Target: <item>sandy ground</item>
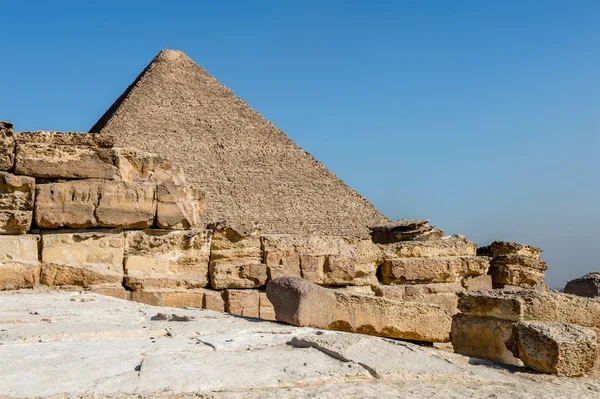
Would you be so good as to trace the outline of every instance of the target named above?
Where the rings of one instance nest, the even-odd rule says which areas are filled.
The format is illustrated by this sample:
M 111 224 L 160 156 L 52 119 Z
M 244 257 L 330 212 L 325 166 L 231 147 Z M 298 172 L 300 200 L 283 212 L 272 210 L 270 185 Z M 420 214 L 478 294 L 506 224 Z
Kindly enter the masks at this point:
M 398 398 L 600 398 L 600 378 L 596 376 L 574 379 L 538 374 L 522 368 L 504 366 L 410 343 L 360 335 L 301 328 L 203 310 L 162 308 L 86 293 L 40 293 L 30 292 L 0 293 L 0 398 L 183 398 Z

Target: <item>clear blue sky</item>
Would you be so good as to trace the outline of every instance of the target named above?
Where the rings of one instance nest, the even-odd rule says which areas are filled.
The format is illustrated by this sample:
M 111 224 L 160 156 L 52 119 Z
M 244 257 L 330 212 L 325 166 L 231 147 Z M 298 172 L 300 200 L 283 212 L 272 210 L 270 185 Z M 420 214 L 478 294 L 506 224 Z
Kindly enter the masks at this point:
M 0 1 L 2 32 L 0 36 L 0 120 L 14 121 L 17 130 L 54 130 L 87 131 L 144 67 L 163 48 L 181 49 L 223 82 L 391 218 L 428 218 L 449 233 L 459 232 L 483 245 L 495 239 L 513 240 L 543 247 L 548 266 L 547 281 L 552 287 L 562 287 L 566 280 L 600 268 L 600 50 L 600 2 L 582 0 L 546 1 L 171 1 Z

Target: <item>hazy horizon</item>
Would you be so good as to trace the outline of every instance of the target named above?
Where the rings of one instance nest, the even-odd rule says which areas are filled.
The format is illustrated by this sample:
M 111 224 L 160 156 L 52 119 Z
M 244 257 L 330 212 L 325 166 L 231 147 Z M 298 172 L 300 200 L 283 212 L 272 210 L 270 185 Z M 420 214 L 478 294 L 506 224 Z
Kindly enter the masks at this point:
M 562 288 L 566 281 L 600 269 L 594 246 L 600 221 L 600 78 L 600 3 L 583 0 L 578 2 L 556 1 L 422 2 L 414 5 L 385 2 L 240 2 L 217 3 L 185 2 L 167 5 L 149 0 L 142 9 L 123 2 L 103 2 L 101 6 L 76 2 L 0 4 L 5 33 L 0 40 L 5 57 L 1 69 L 0 119 L 14 122 L 16 131 L 39 130 L 87 131 L 162 48 L 180 49 L 238 95 L 390 218 L 427 218 L 448 234 L 461 233 L 483 246 L 494 240 L 515 241 L 544 248 L 542 259 L 548 262 L 546 282 L 553 288 Z

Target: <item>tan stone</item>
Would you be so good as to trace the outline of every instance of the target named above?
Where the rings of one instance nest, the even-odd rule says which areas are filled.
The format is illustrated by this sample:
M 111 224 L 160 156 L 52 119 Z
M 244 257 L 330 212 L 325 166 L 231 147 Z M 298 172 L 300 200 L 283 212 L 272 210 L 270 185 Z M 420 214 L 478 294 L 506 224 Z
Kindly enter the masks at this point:
M 5 290 L 12 290 L 34 288 L 38 287 L 40 268 L 39 263 L 27 263 L 15 261 L 0 261 L 0 291 Z
M 264 253 L 265 261 L 267 265 L 270 280 L 281 276 L 302 277 L 320 285 L 378 285 L 376 271 L 382 260 L 381 250 L 369 239 L 326 236 L 283 235 L 265 235 L 261 236 Z
M 485 257 L 461 257 L 419 258 L 407 258 L 389 259 L 385 261 L 381 270 L 383 284 L 427 283 L 443 283 L 460 282 L 464 277 L 481 275 L 487 272 L 489 264 L 489 258 Z
M 41 144 L 48 144 L 64 146 L 81 146 L 105 148 L 111 148 L 114 143 L 114 137 L 108 134 L 85 133 L 79 132 L 67 132 L 45 131 L 38 131 L 34 132 L 15 132 L 15 139 L 18 143 Z
M 29 231 L 32 221 L 34 205 L 35 183 L 35 179 L 31 177 L 14 175 L 7 172 L 0 172 L 0 234 L 23 234 Z
M 66 233 L 62 232 L 42 234 L 42 248 L 41 259 L 43 263 L 42 268 L 41 283 L 49 286 L 70 285 L 89 287 L 95 285 L 117 285 L 121 286 L 123 278 L 123 268 L 124 238 L 122 233 L 111 231 L 86 231 L 80 232 Z
M 546 263 L 537 259 L 521 255 L 501 255 L 493 258 L 490 263 L 489 273 L 492 277 L 494 287 L 501 288 L 505 285 L 509 285 L 529 288 L 534 287 L 542 282 L 545 276 L 545 271 L 547 268 Z
M 190 307 L 195 308 L 203 308 L 205 294 L 205 290 L 201 289 L 168 290 L 167 290 L 162 290 L 136 291 L 131 292 L 131 300 L 133 301 L 155 306 L 182 308 Z
M 260 313 L 259 308 L 260 298 L 258 290 L 242 290 L 228 289 L 226 292 L 226 312 L 241 316 L 258 318 Z
M 266 265 L 257 260 L 251 259 L 240 258 L 238 259 L 217 259 L 210 262 L 210 279 L 212 288 L 216 289 L 233 288 L 257 288 L 263 286 L 267 280 L 267 270 Z
M 566 285 L 564 289 L 564 293 L 572 294 L 585 297 L 600 297 L 600 272 L 594 272 L 585 275 L 579 278 L 569 281 Z
M 484 290 L 493 289 L 492 278 L 490 275 L 482 275 L 480 276 L 472 276 L 466 277 L 461 281 L 462 285 L 467 291 Z
M 125 233 L 125 260 L 124 264 L 127 286 L 136 291 L 149 289 L 170 288 L 198 288 L 205 287 L 208 283 L 208 268 L 210 249 L 211 232 L 206 230 L 175 231 L 171 230 L 154 230 L 129 231 Z
M 296 277 L 280 277 L 267 283 L 266 293 L 268 300 L 273 304 L 276 317 L 277 320 L 294 325 L 304 327 L 326 328 L 333 321 L 336 307 L 336 300 L 334 292 L 304 279 Z
M 521 365 L 519 359 L 515 357 L 511 349 L 514 341 L 513 324 L 512 322 L 491 317 L 472 317 L 458 314 L 453 317 L 451 335 L 454 352 L 467 356 L 496 361 L 507 364 L 514 365 Z
M 497 290 L 466 292 L 460 293 L 458 307 L 463 314 L 473 316 L 493 317 L 511 321 L 554 321 L 579 325 L 592 328 L 600 329 L 600 299 L 579 297 L 574 295 L 565 294 L 554 291 L 548 291 L 524 289 L 517 290 Z
M 597 354 L 597 336 L 594 330 L 570 324 L 551 322 L 527 321 L 529 322 L 516 322 L 515 327 L 517 337 L 518 355 L 526 366 L 545 373 L 557 374 L 572 377 L 586 375 L 593 369 Z
M 475 256 L 477 247 L 476 243 L 466 240 L 466 238 L 455 236 L 451 236 L 439 240 L 429 241 L 404 241 L 391 244 L 380 244 L 379 247 L 381 248 L 386 259 L 397 258 L 425 258 L 455 256 Z
M 78 228 L 101 227 L 144 228 L 152 226 L 156 212 L 155 184 L 146 182 L 129 182 L 98 180 L 80 180 L 61 183 L 39 184 L 36 189 L 36 222 L 39 228 L 52 228 L 65 227 Z
M 118 170 L 115 164 L 115 157 L 112 149 L 83 146 L 74 146 L 32 143 L 18 143 L 16 147 L 15 166 L 15 173 L 41 178 L 100 179 L 118 179 Z
M 25 263 L 38 263 L 39 257 L 39 250 L 40 236 L 38 235 L 28 234 L 30 235 L 20 235 L 16 236 L 6 235 L 0 235 L 0 262 L 8 262 L 13 261 Z
M 130 300 L 130 292 L 123 287 L 109 286 L 93 286 L 89 288 L 89 291 L 98 294 L 112 297 L 123 300 Z
M 397 300 L 414 302 L 438 304 L 443 307 L 452 315 L 458 312 L 457 306 L 458 298 L 456 293 L 465 290 L 460 283 L 436 283 L 432 284 L 400 285 L 381 285 L 376 288 L 376 295 L 382 297 L 393 300 Z
M 204 309 L 221 312 L 225 312 L 225 301 L 224 297 L 225 291 L 218 291 L 206 289 L 204 298 L 203 307 Z
M 514 242 L 495 241 L 487 246 L 481 247 L 477 249 L 477 254 L 483 256 L 493 257 L 507 255 L 520 255 L 537 259 L 539 259 L 543 249 L 535 247 Z
M 393 301 L 385 298 L 366 295 L 351 295 L 339 293 L 335 293 L 337 302 L 334 320 L 327 329 L 396 338 L 433 342 L 448 342 L 451 325 L 451 315 L 440 305 L 412 302 Z
M 261 291 L 259 294 L 259 318 L 265 320 L 276 321 L 276 315 L 273 304 L 269 300 L 266 293 Z
M 13 124 L 8 122 L 0 121 L 0 170 L 9 170 L 13 168 L 14 162 L 14 156 L 15 144 L 14 137 Z

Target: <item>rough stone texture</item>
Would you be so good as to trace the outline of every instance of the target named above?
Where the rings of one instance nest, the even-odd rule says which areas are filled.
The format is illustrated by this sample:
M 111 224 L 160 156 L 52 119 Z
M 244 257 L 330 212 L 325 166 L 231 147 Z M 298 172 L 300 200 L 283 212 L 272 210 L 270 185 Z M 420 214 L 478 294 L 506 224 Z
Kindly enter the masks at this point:
M 114 145 L 114 137 L 108 134 L 99 134 L 76 132 L 37 131 L 35 132 L 15 132 L 15 140 L 21 144 L 40 144 L 64 146 L 78 146 L 104 148 L 112 148 Z
M 310 155 L 298 147 L 284 134 L 180 51 L 163 50 L 93 127 L 90 131 L 115 134 L 118 146 L 137 148 L 162 154 L 184 169 L 187 177 L 206 194 L 207 219 L 211 222 L 224 220 L 243 223 L 261 222 L 264 233 L 317 233 L 351 235 L 368 233 L 367 225 L 385 222 L 386 218 L 374 209 L 369 202 L 347 186 Z
M 203 230 L 175 231 L 171 230 L 142 230 L 125 232 L 125 259 L 124 266 L 126 275 L 125 282 L 128 287 L 135 291 L 146 289 L 173 288 L 198 288 L 205 287 L 208 283 L 208 268 L 210 252 L 211 231 Z
M 455 257 L 423 258 L 407 258 L 389 259 L 385 261 L 381 269 L 382 283 L 387 284 L 426 283 L 443 283 L 460 282 L 464 277 L 471 276 L 476 276 L 484 274 L 488 271 L 489 263 L 489 258 L 476 256 L 476 257 L 459 256 Z
M 266 292 L 260 291 L 259 294 L 259 318 L 265 320 L 276 321 L 276 315 L 273 304 L 269 300 L 267 296 Z
M 216 291 L 208 289 L 204 291 L 204 295 L 203 308 L 209 310 L 221 312 L 225 312 L 226 304 L 224 296 L 225 296 L 225 291 Z
M 33 215 L 35 188 L 35 179 L 31 177 L 14 175 L 7 172 L 0 172 L 0 234 L 24 234 L 29 231 L 32 221 Z
M 521 363 L 511 350 L 514 341 L 513 322 L 490 317 L 472 317 L 458 314 L 453 317 L 451 335 L 454 352 L 468 356 L 483 359 L 491 360 L 512 365 L 520 365 Z
M 38 184 L 36 188 L 36 198 L 35 215 L 37 226 L 41 228 L 49 228 L 68 227 L 72 228 L 113 227 L 139 229 L 149 227 L 153 224 L 157 205 L 155 192 L 156 188 L 155 184 L 150 182 L 132 182 L 97 180 L 93 179 L 64 182 L 60 183 Z
M 545 262 L 534 258 L 522 255 L 500 255 L 493 258 L 490 262 L 490 266 L 488 274 L 492 275 L 492 280 L 495 288 L 502 288 L 507 285 L 531 288 L 539 284 L 543 281 L 547 267 Z
M 121 286 L 123 278 L 124 237 L 121 232 L 99 231 L 87 231 L 89 232 L 49 233 L 42 234 L 42 249 L 41 258 L 42 262 L 41 283 L 50 286 L 72 285 L 87 287 L 95 285 L 116 285 Z
M 18 143 L 16 147 L 15 166 L 15 173 L 42 178 L 66 178 L 79 179 L 83 178 L 114 179 L 118 178 L 119 173 L 115 161 L 115 155 L 111 149 L 84 146 L 29 143 Z
M 164 306 L 178 308 L 185 308 L 189 307 L 194 308 L 204 308 L 205 290 L 201 289 L 190 289 L 188 290 L 159 290 L 137 291 L 131 292 L 131 300 L 133 301 L 155 306 Z
M 484 290 L 492 289 L 493 287 L 492 277 L 489 275 L 484 275 L 480 276 L 465 277 L 461 282 L 462 285 L 467 291 Z
M 403 219 L 384 223 L 378 225 L 370 226 L 372 241 L 378 244 L 390 244 L 404 241 L 437 240 L 441 239 L 444 235 L 443 231 L 439 230 L 434 230 L 434 226 L 428 226 L 429 220 L 421 220 Z
M 449 342 L 449 337 L 452 317 L 442 306 L 423 303 L 394 301 L 385 298 L 366 295 L 355 295 L 339 293 L 335 293 L 337 303 L 334 320 L 328 327 L 328 329 L 394 338 L 433 342 Z
M 226 300 L 226 311 L 233 314 L 246 317 L 258 318 L 260 313 L 259 309 L 260 307 L 260 296 L 258 290 L 242 290 L 228 289 L 225 294 Z
M 300 277 L 321 285 L 378 285 L 376 271 L 382 260 L 382 255 L 380 249 L 368 239 L 358 238 L 349 238 L 336 236 L 280 235 L 263 235 L 261 239 L 264 253 L 264 257 L 268 270 L 270 279 L 285 276 Z
M 579 278 L 569 281 L 566 285 L 564 289 L 564 293 L 572 294 L 585 297 L 600 297 L 600 272 L 594 272 L 585 275 Z
M 552 291 L 520 289 L 518 290 L 497 290 L 466 292 L 460 293 L 458 307 L 463 314 L 473 316 L 492 317 L 512 321 L 554 321 L 579 325 L 596 329 L 600 329 L 600 299 L 586 298 Z
M 210 262 L 210 277 L 211 287 L 215 289 L 234 288 L 257 288 L 263 286 L 267 280 L 267 266 L 259 261 L 249 262 L 248 259 L 243 258 L 239 259 L 217 259 Z
M 495 257 L 505 255 L 519 255 L 539 259 L 543 249 L 535 247 L 514 242 L 495 241 L 489 245 L 481 247 L 477 249 L 477 254 L 481 256 Z
M 266 293 L 268 300 L 273 304 L 276 317 L 277 320 L 298 326 L 324 328 L 334 321 L 334 315 L 336 311 L 336 298 L 333 292 L 301 278 L 295 277 L 280 277 L 267 283 Z
M 383 297 L 393 300 L 438 304 L 446 309 L 452 315 L 458 312 L 457 306 L 458 298 L 456 293 L 465 290 L 460 283 L 434 283 L 432 284 L 400 285 L 381 285 L 376 287 L 375 292 L 376 296 Z
M 15 148 L 14 135 L 13 124 L 8 122 L 0 121 L 0 170 L 9 170 L 13 168 L 14 164 L 14 152 Z
M 38 253 L 39 253 L 38 249 L 40 241 L 40 236 L 38 235 L 28 234 L 30 235 L 20 235 L 16 236 L 0 235 L 0 262 L 13 261 L 27 263 L 37 263 L 39 258 Z
M 107 296 L 123 300 L 130 300 L 130 291 L 127 291 L 124 287 L 108 286 L 98 285 L 100 286 L 92 286 L 88 288 L 89 292 L 95 293 L 100 295 Z
M 596 332 L 590 329 L 565 323 L 528 321 L 515 323 L 515 328 L 517 337 L 518 355 L 526 366 L 542 372 L 573 377 L 581 376 L 589 373 L 593 369 L 597 354 L 597 339 Z
M 439 240 L 429 241 L 403 241 L 387 245 L 381 244 L 380 245 L 386 259 L 397 258 L 425 258 L 455 256 L 475 256 L 477 248 L 476 243 L 469 241 L 462 237 L 458 236 L 451 236 Z
M 40 269 L 39 263 L 28 263 L 13 261 L 0 261 L 0 291 L 5 290 L 13 290 L 35 288 L 38 286 Z

